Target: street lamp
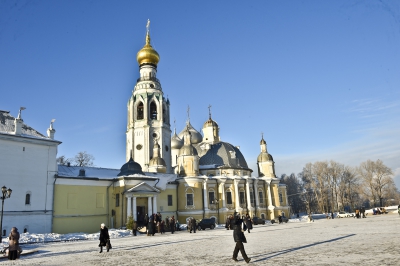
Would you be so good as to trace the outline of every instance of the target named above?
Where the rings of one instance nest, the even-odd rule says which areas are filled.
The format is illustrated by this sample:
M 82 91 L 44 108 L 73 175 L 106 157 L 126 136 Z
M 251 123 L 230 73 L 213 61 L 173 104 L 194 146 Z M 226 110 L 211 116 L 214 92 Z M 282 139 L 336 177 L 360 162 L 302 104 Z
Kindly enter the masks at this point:
M 4 204 L 4 200 L 11 197 L 12 190 L 9 187 L 7 190 L 7 187 L 3 186 L 1 190 L 2 194 L 2 198 L 1 196 L 0 198 L 2 201 L 1 217 L 0 228 L 0 243 L 2 243 L 3 230 L 2 228 L 3 214 Z
M 219 204 L 220 200 L 218 199 L 214 199 L 213 204 L 216 204 L 217 206 L 218 215 L 217 217 L 218 221 L 217 219 L 217 225 L 219 222 Z

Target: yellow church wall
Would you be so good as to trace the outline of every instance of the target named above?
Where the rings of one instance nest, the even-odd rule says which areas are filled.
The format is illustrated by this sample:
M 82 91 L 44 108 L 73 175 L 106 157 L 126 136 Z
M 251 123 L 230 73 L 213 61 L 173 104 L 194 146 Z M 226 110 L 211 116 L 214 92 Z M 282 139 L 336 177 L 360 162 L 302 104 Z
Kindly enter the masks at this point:
M 89 186 L 69 185 L 55 184 L 54 201 L 53 226 L 53 232 L 60 233 L 82 232 L 89 233 L 97 232 L 101 223 L 108 223 L 107 219 L 108 215 L 108 205 L 107 186 Z
M 175 212 L 177 208 L 177 196 L 176 189 L 167 189 L 163 191 L 158 195 L 157 203 L 158 207 L 158 210 L 162 212 Z M 168 206 L 168 195 L 172 195 L 172 206 Z

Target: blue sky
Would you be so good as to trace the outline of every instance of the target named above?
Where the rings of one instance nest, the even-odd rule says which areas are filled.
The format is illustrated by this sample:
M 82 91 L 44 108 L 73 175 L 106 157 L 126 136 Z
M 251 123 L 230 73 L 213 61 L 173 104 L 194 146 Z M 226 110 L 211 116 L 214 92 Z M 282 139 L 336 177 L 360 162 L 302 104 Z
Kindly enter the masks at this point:
M 334 160 L 354 167 L 368 159 L 375 160 L 380 159 L 394 171 L 397 187 L 400 188 L 400 3 L 396 1 L 175 1 L 7 1 L 0 1 L 0 109 L 9 111 L 16 117 L 20 105 L 27 108 L 23 113 L 24 122 L 45 134 L 51 119 L 55 118 L 56 139 L 63 142 L 59 147 L 59 154 L 70 158 L 80 151 L 86 151 L 94 156 L 96 166 L 118 168 L 125 162 L 126 105 L 139 74 L 136 53 L 144 46 L 147 19 L 151 20 L 152 45 L 159 52 L 158 77 L 171 103 L 171 117 L 175 118 L 178 133 L 184 128 L 189 104 L 191 124 L 199 131 L 208 117 L 207 105 L 212 104 L 212 118 L 219 123 L 222 140 L 239 146 L 249 165 L 256 171 L 256 159 L 260 151 L 259 143 L 262 132 L 275 161 L 277 174 L 299 173 L 307 162 Z

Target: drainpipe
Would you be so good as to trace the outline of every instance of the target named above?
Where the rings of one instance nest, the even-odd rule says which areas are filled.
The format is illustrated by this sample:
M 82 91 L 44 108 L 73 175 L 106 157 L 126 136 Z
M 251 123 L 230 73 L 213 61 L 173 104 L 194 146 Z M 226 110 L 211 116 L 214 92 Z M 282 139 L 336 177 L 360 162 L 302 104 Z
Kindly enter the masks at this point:
M 202 184 L 202 199 L 203 205 L 202 203 L 203 207 L 203 220 L 205 217 L 205 211 L 204 196 L 204 187 Z
M 54 217 L 54 211 L 55 213 L 54 209 L 55 195 L 55 184 L 58 176 L 56 173 L 54 176 L 55 179 L 53 183 L 53 193 L 52 208 L 51 226 L 51 228 L 50 232 L 53 233 L 53 229 Z
M 178 198 L 179 184 L 180 184 L 179 181 L 177 186 L 176 193 L 176 204 L 177 202 L 176 207 L 176 218 L 177 216 L 176 220 L 180 219 L 179 218 L 178 205 Z
M 106 189 L 107 195 L 107 219 L 109 222 L 109 227 L 111 223 L 110 222 L 110 215 L 109 211 L 110 211 L 109 205 L 110 207 L 109 198 L 109 190 L 110 186 L 114 184 L 115 180 L 115 178 L 113 178 L 111 183 L 108 187 L 107 185 L 107 191 Z
M 255 186 L 255 182 L 253 179 L 253 198 L 255 209 L 255 215 L 252 216 L 259 216 L 257 213 L 257 204 L 256 197 L 256 193 L 258 193 L 258 191 L 257 191 Z
M 123 223 L 124 207 L 124 201 L 126 200 L 122 200 L 121 206 L 122 204 L 121 211 L 121 226 L 119 227 L 122 227 Z M 124 180 L 123 178 L 124 184 L 124 189 L 122 195 L 124 196 L 126 188 L 125 178 Z

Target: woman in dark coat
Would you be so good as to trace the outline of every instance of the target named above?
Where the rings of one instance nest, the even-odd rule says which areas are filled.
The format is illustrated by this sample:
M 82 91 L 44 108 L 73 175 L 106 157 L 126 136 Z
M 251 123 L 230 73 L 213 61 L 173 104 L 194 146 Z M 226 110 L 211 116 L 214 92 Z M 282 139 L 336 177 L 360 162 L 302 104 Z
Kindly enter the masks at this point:
M 152 217 L 151 215 L 147 226 L 148 234 L 146 235 L 151 236 L 149 235 L 154 236 L 155 232 L 155 228 L 154 219 L 153 214 Z
M 108 251 L 109 253 L 109 246 L 106 245 L 110 238 L 109 236 L 108 229 L 103 222 L 101 225 L 99 240 L 100 240 L 99 246 L 100 248 L 100 253 L 104 252 L 103 251 L 103 246 L 107 246 L 107 253 Z
M 248 233 L 250 233 L 250 230 L 253 229 L 252 225 L 252 221 L 249 215 L 250 214 L 246 214 L 245 221 Z
M 17 228 L 15 227 L 13 227 L 9 235 L 9 248 L 8 259 L 11 260 L 16 260 L 18 257 L 19 245 L 19 241 L 20 235 Z
M 243 220 L 241 219 L 239 214 L 235 212 L 234 215 L 234 229 L 233 234 L 234 240 L 236 243 L 235 249 L 234 250 L 232 259 L 235 261 L 239 261 L 237 259 L 239 249 L 242 255 L 242 256 L 246 262 L 247 263 L 249 263 L 251 259 L 249 258 L 248 257 L 245 251 L 243 243 L 247 243 L 247 241 L 243 232 L 242 229 Z

